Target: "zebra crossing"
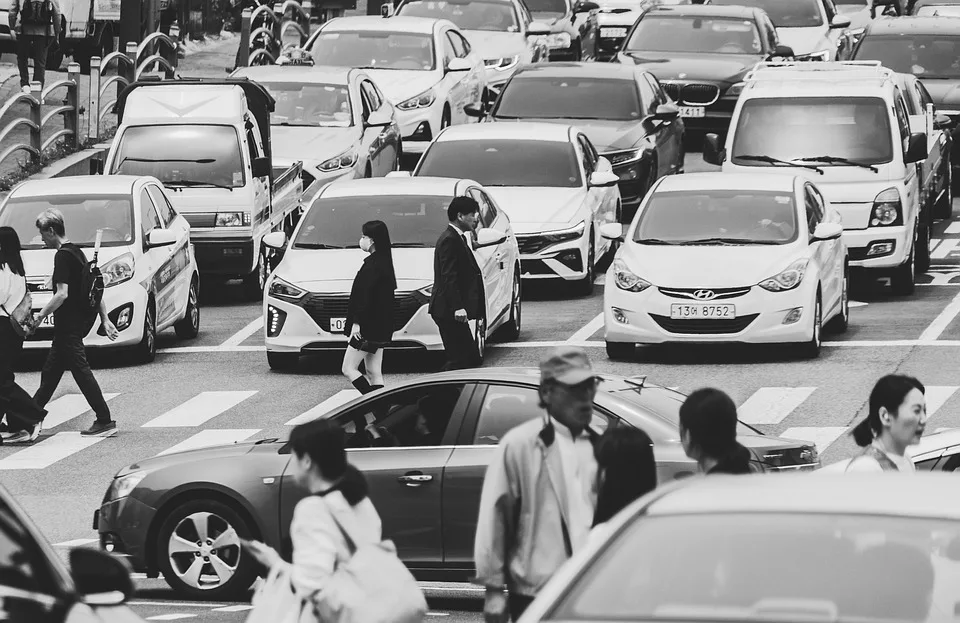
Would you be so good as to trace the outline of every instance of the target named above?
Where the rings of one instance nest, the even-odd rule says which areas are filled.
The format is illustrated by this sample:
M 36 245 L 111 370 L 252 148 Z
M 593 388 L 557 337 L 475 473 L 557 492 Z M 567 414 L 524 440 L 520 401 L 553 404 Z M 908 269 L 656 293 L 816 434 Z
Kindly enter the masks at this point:
M 261 434 L 281 434 L 295 425 L 320 417 L 360 395 L 352 388 L 336 392 L 280 426 L 272 422 L 265 422 L 263 428 L 228 428 L 215 426 L 221 418 L 229 418 L 231 412 L 260 392 L 256 390 L 224 391 L 203 391 L 137 427 L 121 429 L 117 437 L 149 435 L 154 431 L 183 431 L 186 436 L 160 452 L 158 456 L 189 450 L 248 441 Z M 34 445 L 0 447 L 0 471 L 50 469 L 68 458 L 114 438 L 108 437 L 81 437 L 78 431 L 57 431 L 89 411 L 83 397 L 78 394 L 68 394 L 50 402 L 43 437 Z M 813 386 L 785 387 L 784 386 L 758 387 L 738 408 L 741 420 L 766 432 L 788 438 L 814 442 L 821 453 L 847 431 L 847 426 L 789 426 L 788 418 L 802 409 L 820 388 Z M 960 386 L 928 386 L 926 394 L 929 416 L 934 417 L 957 392 Z M 107 393 L 106 400 L 113 400 L 121 394 Z M 936 421 L 930 430 L 937 429 Z

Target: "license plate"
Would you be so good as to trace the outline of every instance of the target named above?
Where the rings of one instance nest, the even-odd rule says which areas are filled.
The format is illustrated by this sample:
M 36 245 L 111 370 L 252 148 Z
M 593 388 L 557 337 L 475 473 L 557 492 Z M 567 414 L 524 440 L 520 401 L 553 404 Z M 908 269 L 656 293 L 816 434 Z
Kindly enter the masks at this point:
M 346 318 L 330 318 L 330 331 L 335 333 L 339 333 L 343 331 L 345 327 Z
M 39 325 L 41 327 L 54 327 L 54 317 L 51 313 L 41 321 Z
M 703 118 L 705 115 L 705 107 L 689 106 L 680 106 L 679 111 L 680 117 L 687 118 Z
M 671 304 L 671 319 L 679 320 L 690 319 L 734 319 L 736 316 L 735 305 L 731 304 Z
M 626 36 L 627 32 L 627 28 L 600 28 L 600 34 L 601 38 L 621 38 Z

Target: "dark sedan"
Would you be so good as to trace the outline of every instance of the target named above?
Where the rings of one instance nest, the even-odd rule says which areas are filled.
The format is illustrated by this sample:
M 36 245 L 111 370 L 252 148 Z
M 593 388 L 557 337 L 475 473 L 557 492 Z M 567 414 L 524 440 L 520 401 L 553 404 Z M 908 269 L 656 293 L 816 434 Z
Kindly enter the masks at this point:
M 354 400 L 324 416 L 343 424 L 348 433 L 350 461 L 367 475 L 373 501 L 381 515 L 385 537 L 394 541 L 404 562 L 422 579 L 466 579 L 473 571 L 473 543 L 483 477 L 498 442 L 510 428 L 543 415 L 538 397 L 539 370 L 492 368 L 433 374 L 383 389 Z M 288 532 L 294 507 L 304 494 L 289 473 L 290 452 L 283 440 L 265 440 L 149 458 L 121 470 L 110 485 L 97 517 L 102 548 L 127 555 L 134 568 L 156 578 L 161 572 L 173 588 L 192 597 L 224 598 L 249 588 L 256 570 L 254 561 L 240 553 L 239 538 L 258 538 L 290 556 Z M 654 441 L 660 481 L 664 483 L 696 473 L 696 465 L 684 455 L 678 436 L 678 413 L 684 394 L 644 382 L 643 377 L 604 376 L 595 403 L 594 429 L 625 425 L 643 428 Z M 760 462 L 774 470 L 814 469 L 820 464 L 813 444 L 768 437 L 741 423 L 738 436 Z M 374 441 L 361 433 L 368 423 L 375 423 L 380 438 Z
M 535 21 L 543 23 L 549 26 L 551 34 L 543 38 L 549 49 L 549 60 L 569 61 L 595 60 L 598 52 L 598 24 L 597 13 L 599 6 L 591 0 L 522 0 Z
M 656 7 L 644 13 L 631 30 L 617 58 L 618 63 L 640 65 L 655 75 L 671 98 L 680 104 L 680 113 L 689 129 L 726 132 L 738 97 L 743 87 L 743 77 L 756 63 L 776 57 L 792 57 L 792 49 L 780 45 L 774 25 L 763 10 L 751 7 L 698 5 L 680 5 L 669 7 Z
M 647 190 L 662 176 L 683 172 L 683 155 L 684 122 L 678 119 L 678 109 L 668 98 L 652 74 L 640 68 L 607 63 L 549 63 L 521 68 L 507 83 L 487 118 L 493 121 L 518 120 L 552 122 L 575 125 L 584 132 L 600 153 L 609 160 L 620 180 L 619 187 L 622 200 L 622 222 L 629 223 Z

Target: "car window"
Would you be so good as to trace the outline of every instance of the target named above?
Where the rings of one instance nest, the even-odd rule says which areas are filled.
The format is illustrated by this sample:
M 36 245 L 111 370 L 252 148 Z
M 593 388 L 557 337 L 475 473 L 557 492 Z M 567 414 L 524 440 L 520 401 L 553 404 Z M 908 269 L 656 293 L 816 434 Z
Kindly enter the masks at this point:
M 141 229 L 144 236 L 151 231 L 163 227 L 158 216 L 157 211 L 151 198 L 146 190 L 141 190 L 141 205 L 140 209 L 141 217 Z
M 595 169 L 594 163 L 590 157 L 590 153 L 581 135 L 577 139 L 580 149 L 582 166 L 583 166 L 586 178 L 588 179 Z
M 382 105 L 382 101 L 373 85 L 370 81 L 364 81 L 361 86 L 365 96 L 368 100 L 371 112 L 379 109 Z
M 485 186 L 559 187 L 570 188 L 581 187 L 582 183 L 577 162 L 579 157 L 571 142 L 523 139 L 519 138 L 499 139 L 480 138 L 467 141 L 434 141 L 422 157 L 416 171 L 417 176 L 469 178 Z M 538 166 L 529 166 L 534 161 Z
M 260 149 L 257 140 L 257 132 L 255 131 L 255 127 L 252 120 L 248 119 L 247 122 L 246 137 L 250 154 L 251 160 L 260 157 Z
M 470 188 L 469 193 L 478 203 L 480 207 L 480 218 L 482 226 L 486 228 L 492 227 L 496 219 L 496 210 L 486 195 L 476 188 Z
M 925 111 L 928 104 L 932 104 L 933 102 L 932 98 L 923 83 L 918 80 L 915 82 L 915 86 L 919 100 L 924 111 Z
M 832 21 L 838 12 L 833 0 L 823 0 L 823 4 L 826 14 L 828 22 Z
M 146 187 L 155 205 L 158 209 L 162 220 L 165 227 L 169 227 L 175 219 L 177 214 L 174 208 L 158 186 L 150 184 Z
M 645 74 L 644 77 L 649 84 L 654 93 L 654 103 L 651 109 L 651 113 L 655 113 L 657 107 L 668 103 L 668 99 L 656 77 L 651 74 Z
M 57 583 L 42 550 L 29 531 L 7 504 L 0 498 L 0 587 L 49 595 Z M 41 605 L 31 601 L 5 598 L 0 598 L 0 619 L 12 621 L 31 621 L 36 620 L 23 615 L 36 611 Z M 5 613 L 11 618 L 4 618 Z
M 919 98 L 917 95 L 916 90 L 912 88 L 908 85 L 903 94 L 904 104 L 907 110 L 907 114 L 911 116 L 921 114 L 921 107 L 919 103 Z
M 905 105 L 903 96 L 900 96 L 895 98 L 895 109 L 904 151 L 905 152 L 908 148 L 910 133 L 910 129 L 909 120 Z
M 444 384 L 418 387 L 396 392 L 364 404 L 338 418 L 347 434 L 347 444 L 350 448 L 437 446 L 441 444 L 452 415 L 463 392 L 465 384 Z
M 450 36 L 453 38 L 454 46 L 456 50 L 462 49 L 463 52 L 461 57 L 465 58 L 471 51 L 471 47 L 469 43 L 460 33 L 453 31 L 449 31 Z
M 810 186 L 805 186 L 805 207 L 809 233 L 812 234 L 821 221 L 823 216 Z
M 774 25 L 768 16 L 765 14 L 761 17 L 767 34 L 768 43 L 770 52 L 773 52 L 779 44 L 778 34 Z
M 656 113 L 657 101 L 657 95 L 655 89 L 646 76 L 642 76 L 638 81 L 641 103 L 641 109 L 645 115 Z
M 449 63 L 449 62 L 458 56 L 456 46 L 455 48 L 451 37 L 448 30 L 442 38 L 443 47 L 444 63 L 445 68 Z

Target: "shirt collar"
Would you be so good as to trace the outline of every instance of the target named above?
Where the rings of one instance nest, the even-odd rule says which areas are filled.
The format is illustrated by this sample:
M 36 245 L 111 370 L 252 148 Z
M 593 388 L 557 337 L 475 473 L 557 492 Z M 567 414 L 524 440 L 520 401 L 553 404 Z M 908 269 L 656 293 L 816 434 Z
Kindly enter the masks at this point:
M 466 235 L 465 234 L 458 226 L 453 223 L 450 223 L 450 227 L 452 227 L 456 232 L 462 236 Z
M 583 439 L 584 440 L 590 440 L 589 432 L 585 429 L 574 439 L 572 431 L 566 426 L 553 417 L 551 415 L 550 420 L 553 425 L 556 432 L 569 440 L 574 441 Z

